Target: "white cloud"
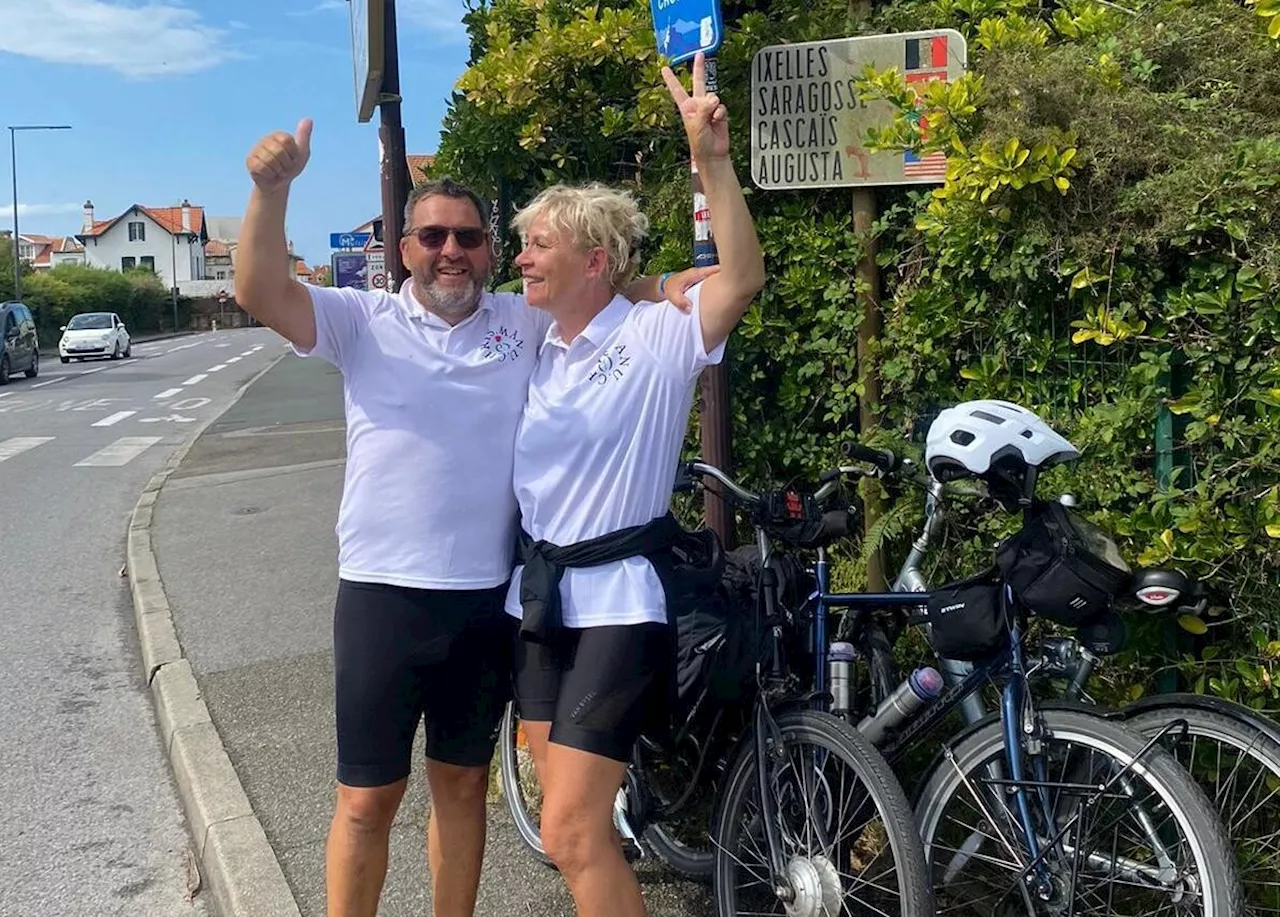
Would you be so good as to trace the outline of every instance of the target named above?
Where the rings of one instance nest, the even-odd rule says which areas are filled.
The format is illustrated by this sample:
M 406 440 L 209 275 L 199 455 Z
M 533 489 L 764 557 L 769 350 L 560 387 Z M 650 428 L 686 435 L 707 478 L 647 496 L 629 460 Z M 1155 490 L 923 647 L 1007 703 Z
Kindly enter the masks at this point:
M 174 0 L 146 0 L 145 4 L 129 0 L 24 0 L 0 4 L 0 50 L 49 62 L 102 66 L 136 78 L 192 73 L 207 69 L 235 56 L 224 43 L 226 32 L 203 23 L 198 13 L 178 5 Z
M 340 11 L 346 13 L 349 5 L 347 0 L 319 0 L 319 2 L 314 2 L 306 9 L 288 11 L 287 15 L 297 17 L 304 16 L 308 16 L 319 13 L 333 11 Z
M 313 0 L 311 4 L 305 9 L 292 9 L 284 15 L 314 15 L 318 13 L 341 13 L 346 16 L 348 5 L 347 0 L 320 0 L 318 4 Z
M 81 212 L 82 204 L 72 203 L 26 203 L 20 202 L 18 206 L 18 215 L 20 220 L 26 217 L 35 216 L 64 214 Z M 13 210 L 11 201 L 0 205 L 0 214 L 5 214 L 11 218 Z
M 444 41 L 457 42 L 466 40 L 466 34 L 462 19 L 467 10 L 462 0 L 398 0 L 397 10 L 401 23 L 429 32 L 435 37 Z

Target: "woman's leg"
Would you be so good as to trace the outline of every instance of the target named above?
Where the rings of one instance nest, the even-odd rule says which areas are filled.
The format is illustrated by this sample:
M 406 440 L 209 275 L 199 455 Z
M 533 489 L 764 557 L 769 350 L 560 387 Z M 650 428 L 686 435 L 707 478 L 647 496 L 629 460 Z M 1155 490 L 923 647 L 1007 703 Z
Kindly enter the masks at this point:
M 645 907 L 634 873 L 625 858 L 613 820 L 613 803 L 624 778 L 626 763 L 551 742 L 545 746 L 545 767 L 538 770 L 544 791 L 541 830 L 543 844 L 547 854 L 565 878 L 580 917 L 644 917 Z
M 645 909 L 639 886 L 625 858 L 613 818 L 614 800 L 623 782 L 630 754 L 652 704 L 662 696 L 670 670 L 671 648 L 669 627 L 660 623 L 584 628 L 573 632 L 574 653 L 559 659 L 560 684 L 549 734 L 538 727 L 530 736 L 543 793 L 541 832 L 545 851 L 563 875 L 575 901 L 579 917 L 643 917 Z

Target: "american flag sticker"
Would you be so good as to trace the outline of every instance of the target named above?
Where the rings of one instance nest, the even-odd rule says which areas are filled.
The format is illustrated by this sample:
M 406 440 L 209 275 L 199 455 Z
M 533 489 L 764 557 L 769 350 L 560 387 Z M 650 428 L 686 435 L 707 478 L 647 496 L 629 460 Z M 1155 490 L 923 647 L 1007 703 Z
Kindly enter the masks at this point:
M 904 156 L 904 176 L 908 178 L 930 178 L 945 179 L 947 170 L 947 159 L 945 154 L 941 152 L 935 152 L 922 157 L 910 151 L 905 151 Z

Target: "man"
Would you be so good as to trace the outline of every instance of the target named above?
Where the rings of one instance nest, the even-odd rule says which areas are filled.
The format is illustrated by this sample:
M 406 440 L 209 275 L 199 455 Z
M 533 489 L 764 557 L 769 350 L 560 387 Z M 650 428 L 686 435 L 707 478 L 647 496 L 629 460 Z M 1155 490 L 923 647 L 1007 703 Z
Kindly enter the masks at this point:
M 385 877 L 390 829 L 411 772 L 411 745 L 418 723 L 426 717 L 426 771 L 433 803 L 427 838 L 435 917 L 470 917 L 474 910 L 485 838 L 485 796 L 498 719 L 509 695 L 513 621 L 502 611 L 518 521 L 512 481 L 514 440 L 536 354 L 551 319 L 516 295 L 487 293 L 492 248 L 481 200 L 447 178 L 415 189 L 408 202 L 400 251 L 411 277 L 396 294 L 303 286 L 289 275 L 284 217 L 290 188 L 309 160 L 312 122 L 304 118 L 293 135 L 278 131 L 260 140 L 246 160 L 254 184 L 242 226 L 235 286 L 238 304 L 291 342 L 296 353 L 329 361 L 343 371 L 348 454 L 339 520 L 339 592 L 333 617 L 339 789 L 325 857 L 329 917 L 373 917 Z M 694 270 L 667 281 L 643 278 L 625 291 L 632 301 L 672 299 L 687 309 L 683 291 L 710 273 Z

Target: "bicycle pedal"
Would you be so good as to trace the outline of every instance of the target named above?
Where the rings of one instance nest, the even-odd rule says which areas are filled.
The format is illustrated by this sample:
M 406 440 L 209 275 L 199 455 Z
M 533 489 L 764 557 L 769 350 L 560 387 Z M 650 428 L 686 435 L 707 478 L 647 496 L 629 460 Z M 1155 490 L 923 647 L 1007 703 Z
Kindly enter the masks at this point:
M 646 852 L 642 845 L 635 841 L 628 838 L 621 839 L 623 853 L 626 860 L 629 864 L 642 860 L 646 857 Z

